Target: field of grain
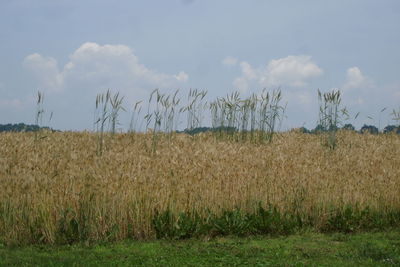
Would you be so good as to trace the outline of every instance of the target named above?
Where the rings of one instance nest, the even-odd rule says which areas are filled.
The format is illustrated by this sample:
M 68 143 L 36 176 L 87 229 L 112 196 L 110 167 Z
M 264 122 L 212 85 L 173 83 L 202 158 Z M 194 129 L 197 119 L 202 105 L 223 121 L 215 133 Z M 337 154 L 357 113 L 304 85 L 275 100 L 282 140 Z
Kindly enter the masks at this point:
M 396 135 L 364 135 L 348 131 L 339 131 L 337 149 L 332 150 L 322 146 L 319 136 L 292 131 L 278 135 L 272 143 L 258 144 L 217 140 L 210 134 L 195 135 L 175 134 L 166 138 L 159 136 L 156 151 L 152 149 L 153 136 L 149 134 L 115 134 L 104 139 L 104 151 L 100 157 L 96 152 L 98 139 L 96 133 L 84 132 L 63 132 L 45 133 L 43 138 L 35 138 L 34 133 L 0 133 L 0 241 L 7 243 L 51 243 L 83 241 L 104 241 L 127 239 L 147 239 L 156 237 L 155 218 L 167 210 L 171 220 L 177 220 L 179 213 L 207 220 L 211 215 L 218 216 L 226 211 L 239 210 L 245 214 L 257 214 L 259 207 L 272 207 L 282 214 L 295 214 L 297 219 L 317 230 L 325 229 L 337 212 L 350 207 L 361 212 L 367 210 L 381 218 L 390 217 L 390 225 L 399 227 L 400 216 L 400 137 Z

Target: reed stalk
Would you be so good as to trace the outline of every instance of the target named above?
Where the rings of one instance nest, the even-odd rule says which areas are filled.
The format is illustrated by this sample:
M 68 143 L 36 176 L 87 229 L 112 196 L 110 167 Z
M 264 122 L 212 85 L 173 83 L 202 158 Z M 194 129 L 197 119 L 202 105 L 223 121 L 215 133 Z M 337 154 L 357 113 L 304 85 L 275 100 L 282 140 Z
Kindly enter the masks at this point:
M 322 93 L 318 89 L 319 111 L 319 119 L 318 124 L 320 127 L 320 132 L 322 144 L 332 150 L 336 148 L 337 144 L 337 132 L 344 118 L 348 118 L 348 112 L 346 108 L 341 106 L 341 94 L 340 90 L 333 90 L 330 92 Z

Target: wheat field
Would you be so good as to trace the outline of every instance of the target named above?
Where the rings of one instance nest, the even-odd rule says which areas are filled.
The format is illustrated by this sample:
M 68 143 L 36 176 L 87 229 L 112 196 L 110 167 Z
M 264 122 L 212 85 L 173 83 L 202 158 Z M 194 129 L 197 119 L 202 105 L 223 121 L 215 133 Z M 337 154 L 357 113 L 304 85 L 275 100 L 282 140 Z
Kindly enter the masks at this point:
M 233 142 L 226 140 L 217 140 L 210 134 L 195 135 L 175 134 L 168 138 L 159 137 L 156 152 L 152 151 L 152 134 L 116 134 L 104 140 L 104 152 L 100 157 L 96 153 L 97 134 L 89 132 L 61 132 L 48 133 L 37 141 L 33 133 L 0 133 L 0 240 L 6 243 L 57 243 L 61 235 L 67 236 L 69 232 L 79 232 L 81 239 L 97 241 L 119 240 L 127 238 L 140 239 L 150 239 L 156 237 L 152 220 L 158 212 L 169 210 L 174 214 L 183 212 L 205 216 L 235 209 L 251 213 L 260 205 L 265 207 L 272 205 L 283 212 L 294 212 L 309 220 L 317 230 L 325 225 L 332 211 L 349 206 L 371 209 L 383 215 L 387 212 L 400 211 L 400 139 L 398 135 L 363 135 L 346 131 L 338 132 L 338 144 L 336 150 L 330 150 L 321 145 L 319 136 L 292 131 L 278 134 L 272 143 L 260 144 Z

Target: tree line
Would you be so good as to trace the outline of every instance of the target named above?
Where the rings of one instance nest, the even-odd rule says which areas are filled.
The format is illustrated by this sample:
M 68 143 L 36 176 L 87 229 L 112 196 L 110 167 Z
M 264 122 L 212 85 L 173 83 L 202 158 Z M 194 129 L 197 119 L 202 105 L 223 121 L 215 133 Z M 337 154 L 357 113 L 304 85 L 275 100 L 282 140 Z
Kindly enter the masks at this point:
M 393 125 L 388 125 L 381 131 L 377 127 L 372 125 L 368 125 L 364 124 L 358 131 L 352 124 L 346 124 L 339 129 L 343 129 L 363 133 L 377 134 L 381 132 L 382 133 L 393 133 L 400 134 L 400 127 Z M 33 124 L 29 125 L 24 123 L 12 124 L 0 124 L 0 132 L 33 132 L 41 130 L 45 130 L 56 131 L 48 127 L 43 127 Z M 238 130 L 234 127 L 219 127 L 215 128 L 209 127 L 198 127 L 193 129 L 186 129 L 182 131 L 176 131 L 179 133 L 184 133 L 192 135 L 204 132 L 227 131 L 234 132 Z M 314 129 L 308 129 L 305 127 L 299 127 L 300 132 L 308 134 L 316 134 L 325 131 L 321 125 L 317 125 Z
M 375 126 L 373 125 L 368 125 L 364 124 L 358 131 L 352 124 L 346 124 L 342 127 L 335 130 L 341 129 L 358 132 L 359 133 L 368 133 L 373 134 L 384 133 L 386 134 L 391 133 L 395 133 L 400 134 L 400 126 L 390 125 L 388 125 L 381 131 Z M 300 132 L 310 134 L 315 134 L 320 133 L 326 131 L 321 125 L 317 125 L 315 128 L 310 130 L 304 127 L 300 127 Z
M 49 130 L 54 131 L 54 130 L 48 127 L 43 127 L 33 124 L 29 125 L 24 123 L 12 124 L 8 123 L 10 124 L 0 124 L 0 132 L 35 132 L 41 130 Z

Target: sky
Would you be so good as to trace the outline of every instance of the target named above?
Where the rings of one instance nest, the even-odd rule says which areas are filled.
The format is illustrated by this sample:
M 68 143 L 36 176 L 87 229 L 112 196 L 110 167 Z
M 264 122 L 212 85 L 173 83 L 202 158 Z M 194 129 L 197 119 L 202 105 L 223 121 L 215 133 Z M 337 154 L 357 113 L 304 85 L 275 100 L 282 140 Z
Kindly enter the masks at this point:
M 211 100 L 239 91 L 243 97 L 266 90 L 281 89 L 286 110 L 281 130 L 304 126 L 310 129 L 316 126 L 318 118 L 318 89 L 325 93 L 338 88 L 342 93 L 342 105 L 349 110 L 351 117 L 346 123 L 351 123 L 357 127 L 367 124 L 383 127 L 393 123 L 390 113 L 393 109 L 400 110 L 400 0 L 221 0 L 150 0 L 146 1 L 128 0 L 87 0 L 81 1 L 59 0 L 0 0 L 0 124 L 25 122 L 32 125 L 35 121 L 37 91 L 44 93 L 44 124 L 59 130 L 92 130 L 96 95 L 110 89 L 123 95 L 126 112 L 121 112 L 120 128 L 128 129 L 133 104 L 140 100 L 146 100 L 155 88 L 167 93 L 179 89 L 183 101 L 191 88 L 208 91 L 207 99 Z M 185 128 L 185 121 L 183 117 L 180 128 Z

